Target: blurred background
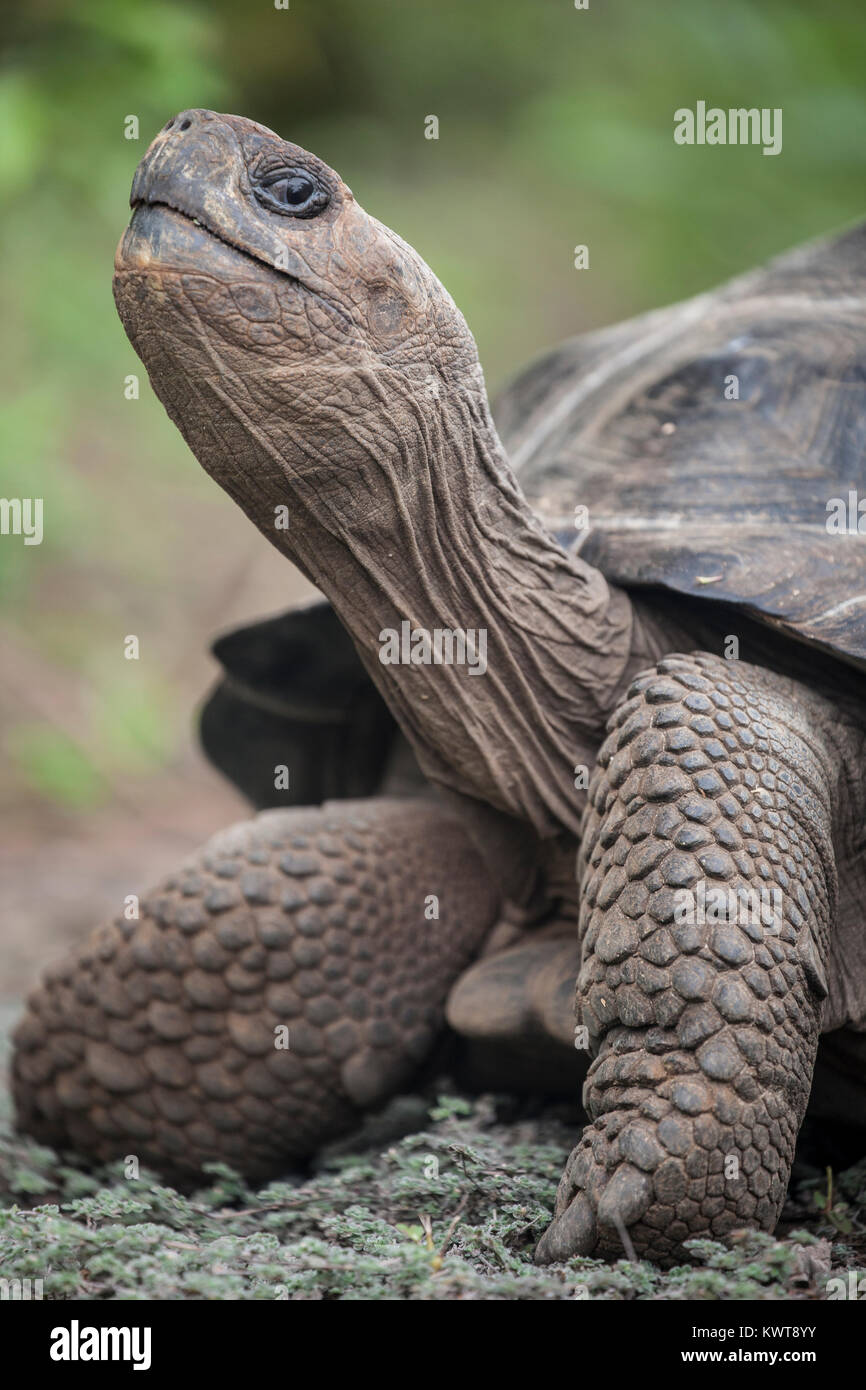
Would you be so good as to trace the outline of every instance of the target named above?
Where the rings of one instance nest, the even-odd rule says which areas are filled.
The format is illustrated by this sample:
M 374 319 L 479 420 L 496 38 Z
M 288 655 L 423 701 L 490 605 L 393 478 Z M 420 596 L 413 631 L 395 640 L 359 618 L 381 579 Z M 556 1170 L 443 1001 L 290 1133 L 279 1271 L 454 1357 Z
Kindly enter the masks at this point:
M 318 153 L 342 174 L 361 203 L 415 245 L 452 292 L 474 331 L 493 392 L 532 356 L 558 339 L 700 291 L 772 254 L 866 214 L 866 23 L 861 0 L 787 1 L 592 0 L 584 12 L 565 0 L 295 0 L 283 11 L 267 1 L 5 0 L 0 98 L 2 497 L 44 497 L 45 534 L 41 547 L 0 537 L 0 866 L 7 991 L 18 992 L 42 962 L 245 808 L 205 765 L 195 743 L 195 709 L 216 674 L 207 645 L 221 629 L 286 607 L 305 587 L 199 468 L 152 395 L 113 309 L 110 275 L 134 169 L 156 131 L 180 108 L 202 106 L 248 115 Z M 712 106 L 783 107 L 783 153 L 765 158 L 758 147 L 679 147 L 672 142 L 673 111 L 701 100 Z M 141 375 L 141 399 L 125 400 L 124 378 Z M 590 269 L 574 270 L 573 247 L 590 246 Z M 140 639 L 141 660 L 123 660 L 123 638 Z M 425 116 L 439 117 L 439 141 L 424 139 Z M 140 139 L 123 138 L 128 116 L 139 118 Z

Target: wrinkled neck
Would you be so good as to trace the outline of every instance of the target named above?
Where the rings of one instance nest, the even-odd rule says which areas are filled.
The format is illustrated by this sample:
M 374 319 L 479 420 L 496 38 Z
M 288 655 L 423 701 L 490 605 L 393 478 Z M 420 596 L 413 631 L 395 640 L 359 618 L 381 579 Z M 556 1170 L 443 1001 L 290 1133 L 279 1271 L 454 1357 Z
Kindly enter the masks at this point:
M 363 662 L 413 746 L 422 770 L 434 781 L 526 820 L 542 835 L 577 829 L 584 797 L 575 790 L 575 765 L 590 763 L 626 668 L 631 638 L 631 605 L 623 592 L 611 590 L 601 574 L 565 552 L 541 527 L 514 480 L 482 393 L 466 391 L 439 399 L 391 401 L 375 437 L 352 432 L 351 463 L 306 471 L 292 481 L 292 522 L 281 545 L 330 600 L 353 638 Z
M 591 764 L 607 718 L 627 677 L 632 633 L 632 603 L 577 557 L 569 556 L 543 529 L 518 488 L 490 417 L 483 379 L 469 332 L 442 290 L 439 315 L 392 360 L 360 341 L 345 344 L 320 300 L 280 285 L 286 320 L 306 327 L 278 336 L 277 347 L 251 342 L 245 326 L 240 344 L 232 289 L 208 279 L 187 284 L 176 273 L 118 272 L 114 286 L 121 317 L 162 402 L 203 466 L 258 526 L 329 598 L 417 756 L 421 768 L 433 781 L 531 824 L 541 836 L 578 831 L 585 795 L 574 768 Z

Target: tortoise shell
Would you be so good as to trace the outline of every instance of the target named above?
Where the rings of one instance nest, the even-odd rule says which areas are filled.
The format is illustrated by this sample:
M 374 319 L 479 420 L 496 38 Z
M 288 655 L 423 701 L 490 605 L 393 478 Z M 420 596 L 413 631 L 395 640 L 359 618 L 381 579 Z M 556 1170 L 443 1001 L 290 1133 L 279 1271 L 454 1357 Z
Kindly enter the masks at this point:
M 654 585 L 688 596 L 734 604 L 762 622 L 862 667 L 866 662 L 866 233 L 866 223 L 836 237 L 809 244 L 706 295 L 567 342 L 529 367 L 506 393 L 496 414 L 502 437 L 529 501 L 558 539 L 623 587 Z M 588 525 L 575 529 L 575 508 L 586 507 Z
M 211 648 L 224 673 L 204 703 L 199 718 L 199 734 L 206 756 L 258 809 L 320 803 L 331 798 L 364 797 L 376 792 L 396 733 L 396 724 L 360 661 L 352 641 L 328 602 L 315 602 L 221 635 Z M 292 768 L 288 785 L 277 784 L 276 767 Z

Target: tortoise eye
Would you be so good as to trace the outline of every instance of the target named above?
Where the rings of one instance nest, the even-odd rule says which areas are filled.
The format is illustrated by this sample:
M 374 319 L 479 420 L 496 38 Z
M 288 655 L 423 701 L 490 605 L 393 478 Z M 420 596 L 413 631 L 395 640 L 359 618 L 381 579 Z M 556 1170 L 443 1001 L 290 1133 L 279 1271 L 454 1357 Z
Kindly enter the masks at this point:
M 269 173 L 266 178 L 253 183 L 253 191 L 260 204 L 271 211 L 297 217 L 311 217 L 317 215 L 329 202 L 328 192 L 318 184 L 314 177 L 305 171 L 296 169 L 284 169 Z

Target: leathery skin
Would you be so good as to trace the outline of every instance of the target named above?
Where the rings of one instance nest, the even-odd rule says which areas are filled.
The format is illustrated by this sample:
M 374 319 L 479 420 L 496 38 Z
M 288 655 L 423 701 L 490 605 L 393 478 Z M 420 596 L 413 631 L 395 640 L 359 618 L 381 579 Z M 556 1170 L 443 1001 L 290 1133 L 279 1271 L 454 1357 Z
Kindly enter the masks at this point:
M 445 996 L 492 923 L 497 903 L 488 875 L 458 822 L 433 803 L 379 799 L 264 813 L 217 835 L 192 861 L 142 900 L 138 921 L 119 917 L 46 973 L 16 1031 L 13 1083 L 19 1127 L 47 1142 L 103 1161 L 132 1154 L 176 1181 L 192 1178 L 206 1161 L 223 1160 L 253 1179 L 279 1174 L 355 1123 L 362 1109 L 386 1098 L 424 1059 L 441 1024 Z

